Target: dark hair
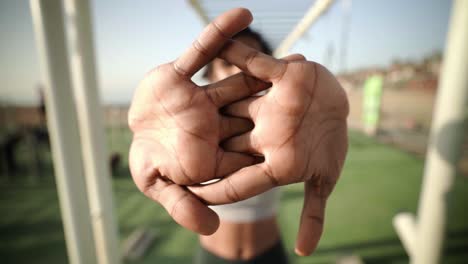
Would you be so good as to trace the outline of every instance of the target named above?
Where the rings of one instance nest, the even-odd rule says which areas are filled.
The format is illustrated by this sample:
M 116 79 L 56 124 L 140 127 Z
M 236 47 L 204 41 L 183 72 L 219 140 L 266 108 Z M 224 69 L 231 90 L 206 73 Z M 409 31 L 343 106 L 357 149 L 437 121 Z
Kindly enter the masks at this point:
M 262 52 L 268 55 L 272 55 L 272 50 L 270 46 L 263 37 L 260 33 L 253 30 L 249 27 L 247 27 L 247 28 L 241 31 L 232 37 L 234 39 L 241 37 L 247 37 L 252 38 L 257 41 L 260 45 L 261 49 Z M 206 67 L 204 72 L 203 75 L 204 78 L 209 78 L 213 69 L 212 63 L 209 63 Z

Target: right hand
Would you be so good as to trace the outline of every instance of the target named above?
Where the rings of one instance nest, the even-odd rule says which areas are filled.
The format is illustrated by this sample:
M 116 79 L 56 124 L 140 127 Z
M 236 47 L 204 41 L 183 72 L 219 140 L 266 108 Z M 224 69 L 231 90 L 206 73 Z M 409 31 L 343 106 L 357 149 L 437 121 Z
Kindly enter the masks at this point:
M 297 55 L 293 58 L 277 59 L 249 47 L 240 42 L 234 41 L 219 54 L 221 58 L 238 67 L 245 73 L 272 84 L 269 93 L 263 96 L 244 99 L 227 106 L 224 111 L 232 116 L 252 119 L 255 125 L 254 129 L 246 133 L 226 140 L 223 145 L 225 150 L 264 156 L 265 160 L 260 163 L 241 169 L 213 184 L 189 187 L 189 189 L 206 202 L 212 204 L 221 204 L 237 202 L 257 195 L 275 187 L 304 181 L 305 191 L 303 208 L 296 246 L 296 252 L 300 255 L 310 255 L 316 247 L 322 234 L 326 202 L 339 178 L 345 159 L 348 145 L 347 128 L 347 118 L 349 106 L 346 94 L 334 76 L 324 67 L 314 62 L 306 61 L 305 58 Z
M 162 204 L 175 221 L 187 228 L 201 234 L 212 234 L 218 228 L 219 222 L 218 216 L 183 186 L 200 183 L 216 178 L 223 177 L 244 167 L 255 163 L 255 158 L 249 155 L 225 151 L 219 147 L 220 141 L 252 129 L 252 123 L 242 118 L 221 116 L 218 109 L 225 105 L 249 96 L 267 88 L 268 84 L 241 73 L 205 87 L 199 87 L 189 78 L 214 58 L 233 35 L 247 27 L 252 22 L 252 15 L 248 10 L 239 8 L 224 13 L 209 24 L 189 49 L 175 61 L 159 66 L 146 76 L 137 89 L 128 115 L 129 125 L 134 134 L 129 157 L 130 170 L 136 185 L 146 196 Z

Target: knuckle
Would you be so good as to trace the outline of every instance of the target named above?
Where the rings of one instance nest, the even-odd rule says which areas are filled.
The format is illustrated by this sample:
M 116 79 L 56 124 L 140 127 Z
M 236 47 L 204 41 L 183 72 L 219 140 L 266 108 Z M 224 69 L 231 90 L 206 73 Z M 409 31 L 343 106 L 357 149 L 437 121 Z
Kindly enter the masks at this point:
M 224 180 L 226 180 L 225 185 L 225 193 L 229 202 L 233 203 L 241 200 L 240 197 L 237 192 L 229 177 Z
M 223 101 L 223 96 L 220 89 L 216 88 L 214 90 L 213 88 L 210 98 L 212 101 L 216 106 L 220 106 L 222 101 Z
M 193 49 L 205 56 L 208 56 L 208 51 L 206 47 L 201 43 L 199 39 L 196 39 L 192 44 Z
M 260 53 L 256 50 L 251 50 L 246 56 L 246 64 L 245 64 L 247 69 L 249 69 L 253 66 L 252 65 L 258 57 Z
M 320 226 L 323 226 L 324 220 L 325 219 L 321 216 L 319 216 L 314 213 L 307 213 L 305 214 L 306 218 Z
M 186 77 L 190 76 L 190 73 L 182 67 L 179 65 L 178 65 L 177 61 L 172 62 L 171 64 L 173 71 L 181 76 Z
M 258 85 L 259 81 L 256 79 L 250 76 L 245 74 L 241 74 L 243 82 L 245 86 L 248 90 L 250 95 L 251 94 L 253 93 L 257 90 L 255 89 Z
M 214 88 L 204 89 L 203 90 L 206 94 L 207 97 L 214 106 L 220 107 L 223 100 L 223 97 L 220 90 L 216 87 L 212 87 Z
M 216 33 L 217 34 L 221 37 L 225 39 L 229 39 L 229 38 L 220 25 L 215 21 L 214 21 L 212 22 L 211 23 L 212 26 L 211 26 Z
M 272 75 L 271 79 L 276 81 L 277 82 L 281 81 L 281 80 L 286 73 L 288 69 L 288 63 L 284 62 L 286 61 L 278 60 L 278 64 L 277 65 L 272 73 Z
M 172 218 L 176 219 L 178 214 L 178 209 L 184 200 L 188 198 L 189 193 L 185 192 L 182 196 L 178 197 L 176 201 L 173 203 L 172 207 L 169 212 Z

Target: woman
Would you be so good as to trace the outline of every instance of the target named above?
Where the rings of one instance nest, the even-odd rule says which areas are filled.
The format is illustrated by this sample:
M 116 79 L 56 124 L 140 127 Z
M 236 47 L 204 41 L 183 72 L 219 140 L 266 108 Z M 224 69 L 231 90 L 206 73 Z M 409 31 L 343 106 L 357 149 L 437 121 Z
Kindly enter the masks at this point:
M 280 232 L 276 217 L 279 196 L 278 189 L 274 189 L 254 197 L 237 203 L 210 207 L 220 216 L 220 224 L 219 228 L 213 235 L 207 236 L 199 236 L 201 249 L 197 254 L 195 258 L 195 263 L 275 263 L 281 264 L 288 263 L 286 254 L 281 241 Z M 212 63 L 208 65 L 204 77 L 208 79 L 211 83 L 219 81 L 227 77 L 240 72 L 240 69 L 221 59 L 215 59 Z M 272 53 L 269 46 L 259 33 L 247 28 L 233 37 L 236 40 L 269 55 Z

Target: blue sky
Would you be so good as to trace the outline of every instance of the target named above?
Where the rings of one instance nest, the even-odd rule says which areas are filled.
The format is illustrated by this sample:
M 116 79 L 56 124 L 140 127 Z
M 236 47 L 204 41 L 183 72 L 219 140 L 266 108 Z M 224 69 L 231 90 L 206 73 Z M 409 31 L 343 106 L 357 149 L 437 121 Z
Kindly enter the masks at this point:
M 189 45 L 202 29 L 203 24 L 196 14 L 186 1 L 157 1 L 151 0 L 127 1 L 96 0 L 92 1 L 99 83 L 102 100 L 107 103 L 128 103 L 139 81 L 146 72 L 157 65 L 174 59 Z M 352 6 L 346 68 L 350 70 L 372 66 L 385 66 L 395 59 L 418 59 L 437 50 L 443 50 L 450 12 L 451 1 L 440 0 L 386 1 L 364 0 L 354 0 Z M 0 91 L 0 100 L 25 104 L 37 103 L 37 92 L 35 88 L 41 80 L 28 3 L 26 0 L 1 0 L 0 5 L 0 79 L 4 82 Z M 337 0 L 327 14 L 320 19 L 290 51 L 303 53 L 308 59 L 327 64 L 334 71 L 341 70 L 341 64 L 338 58 L 341 39 L 342 18 L 343 10 L 341 0 Z M 329 50 L 334 50 L 332 57 L 326 55 Z

